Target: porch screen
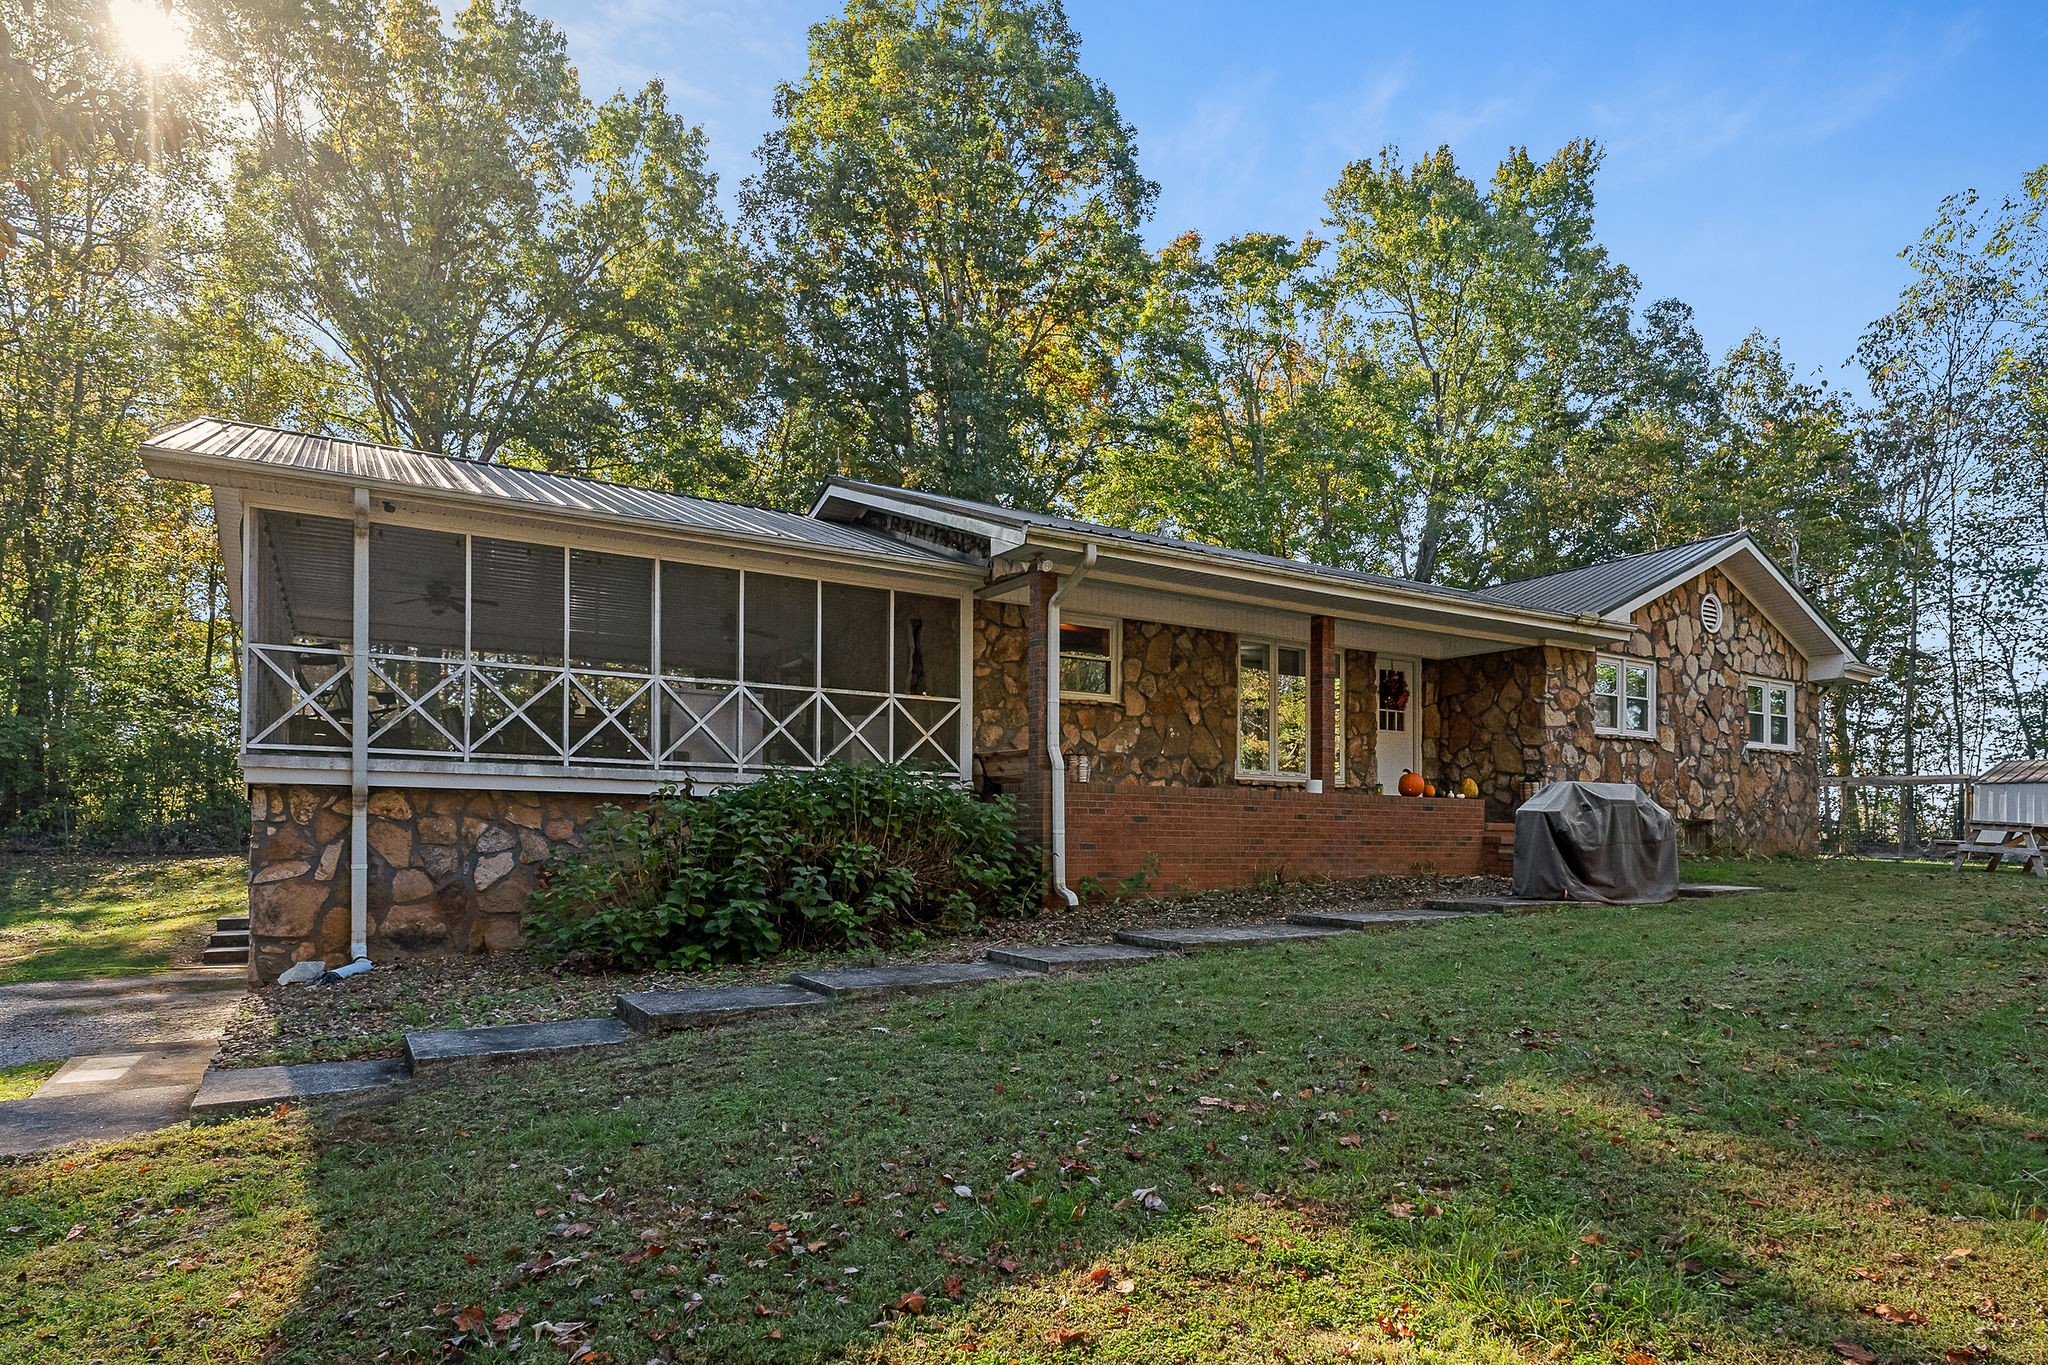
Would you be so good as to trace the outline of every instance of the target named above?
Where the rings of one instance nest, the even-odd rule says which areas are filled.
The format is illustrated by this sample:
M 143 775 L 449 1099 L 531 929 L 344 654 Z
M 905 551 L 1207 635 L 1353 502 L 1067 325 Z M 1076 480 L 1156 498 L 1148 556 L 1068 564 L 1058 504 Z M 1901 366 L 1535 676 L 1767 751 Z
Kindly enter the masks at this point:
M 572 768 L 634 766 L 662 773 L 715 768 L 740 773 L 773 766 L 897 762 L 943 771 L 959 770 L 962 703 L 960 598 L 379 523 L 369 530 L 369 743 L 372 754 L 461 762 L 514 761 Z M 352 713 L 354 530 L 346 520 L 261 511 L 250 521 L 244 743 L 251 749 L 348 751 Z

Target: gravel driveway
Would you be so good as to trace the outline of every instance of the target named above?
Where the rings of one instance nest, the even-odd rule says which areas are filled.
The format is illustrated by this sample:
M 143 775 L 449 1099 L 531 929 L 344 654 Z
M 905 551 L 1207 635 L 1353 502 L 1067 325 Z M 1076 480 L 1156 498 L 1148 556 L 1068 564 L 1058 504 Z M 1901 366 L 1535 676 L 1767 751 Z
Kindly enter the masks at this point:
M 216 1039 L 246 990 L 246 972 L 241 967 L 184 969 L 150 975 L 0 986 L 0 1068 L 105 1052 L 144 1042 L 202 1041 Z

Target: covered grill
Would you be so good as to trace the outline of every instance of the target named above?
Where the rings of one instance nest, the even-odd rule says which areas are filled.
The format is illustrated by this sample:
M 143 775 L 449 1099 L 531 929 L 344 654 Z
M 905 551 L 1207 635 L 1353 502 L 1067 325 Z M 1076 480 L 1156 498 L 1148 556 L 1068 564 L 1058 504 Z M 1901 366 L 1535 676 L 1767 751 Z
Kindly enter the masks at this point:
M 1679 879 L 1677 829 L 1672 816 L 1634 784 L 1565 781 L 1549 785 L 1518 809 L 1516 819 L 1513 893 L 1517 898 L 1635 904 L 1666 902 L 1676 898 Z

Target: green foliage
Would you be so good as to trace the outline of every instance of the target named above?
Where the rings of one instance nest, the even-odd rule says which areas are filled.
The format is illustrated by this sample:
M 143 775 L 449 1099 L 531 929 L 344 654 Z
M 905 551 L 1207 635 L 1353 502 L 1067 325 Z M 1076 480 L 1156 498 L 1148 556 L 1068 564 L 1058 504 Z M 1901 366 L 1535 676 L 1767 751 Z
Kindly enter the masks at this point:
M 1106 87 L 1079 69 L 1079 41 L 1058 5 L 1035 0 L 852 0 L 843 16 L 813 27 L 806 77 L 777 91 L 778 127 L 760 149 L 762 170 L 742 198 L 765 261 L 786 283 L 787 350 L 776 383 L 797 465 L 815 475 L 842 472 L 1030 505 L 1048 504 L 1120 425 L 1119 355 L 1148 272 L 1138 230 L 1157 192 L 1139 173 L 1133 136 Z
M 1040 886 L 1036 857 L 1018 848 L 1010 804 L 977 802 L 964 788 L 898 767 L 833 765 L 820 770 L 774 772 L 750 784 L 720 788 L 701 798 L 671 790 L 656 797 L 643 812 L 609 808 L 591 825 L 583 848 L 556 854 L 528 908 L 527 942 L 544 955 L 584 954 L 626 968 L 684 968 L 755 959 L 796 947 L 856 945 L 912 933 L 925 924 L 958 927 L 985 916 L 1025 913 Z

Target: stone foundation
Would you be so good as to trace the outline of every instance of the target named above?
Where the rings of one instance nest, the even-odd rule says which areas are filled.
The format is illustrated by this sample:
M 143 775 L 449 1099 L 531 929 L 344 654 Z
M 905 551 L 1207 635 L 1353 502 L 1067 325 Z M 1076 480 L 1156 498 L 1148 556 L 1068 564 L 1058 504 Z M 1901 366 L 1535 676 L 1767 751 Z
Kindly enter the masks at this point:
M 508 950 L 520 942 L 521 918 L 540 863 L 558 846 L 577 843 L 597 808 L 618 799 L 578 795 L 427 789 L 373 789 L 369 804 L 368 944 L 372 961 L 397 956 Z M 350 797 L 346 787 L 296 785 L 251 787 L 250 915 L 252 981 L 267 983 L 296 961 L 319 958 L 335 966 L 347 959 L 350 943 Z

